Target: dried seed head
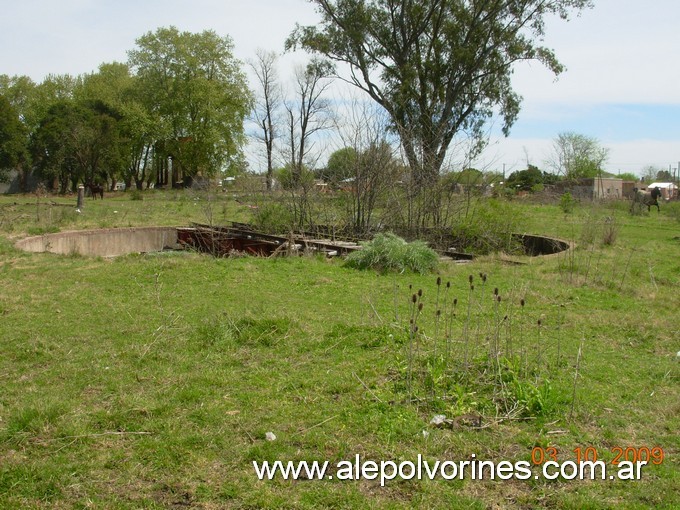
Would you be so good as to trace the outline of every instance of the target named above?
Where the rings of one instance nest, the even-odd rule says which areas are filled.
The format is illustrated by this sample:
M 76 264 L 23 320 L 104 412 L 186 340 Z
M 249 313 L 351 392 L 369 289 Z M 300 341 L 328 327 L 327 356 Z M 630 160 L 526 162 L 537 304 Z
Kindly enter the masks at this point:
M 485 272 L 481 277 L 483 282 L 486 282 L 487 278 L 487 274 Z
M 458 306 L 457 305 L 457 301 L 458 302 L 457 298 L 454 298 L 453 303 L 454 307 Z
M 472 284 L 473 280 L 473 276 L 471 273 L 468 278 L 470 284 Z
M 472 283 L 470 286 L 470 290 L 473 291 L 474 291 L 474 286 Z
M 499 295 L 496 296 L 498 303 L 502 302 L 501 301 L 501 296 Z
M 442 277 L 438 277 L 436 281 L 437 286 L 441 286 L 442 281 L 441 278 Z
M 418 308 L 419 311 L 422 311 L 423 307 L 423 303 L 421 303 L 423 302 L 419 303 Z
M 413 303 L 416 303 L 417 301 L 417 295 L 415 294 L 413 294 L 411 299 Z
M 449 281 L 447 281 L 446 286 L 448 288 L 450 288 L 451 284 L 451 282 Z
M 412 290 L 412 284 L 409 284 L 409 290 Z
M 422 297 L 423 292 L 422 289 L 419 289 L 417 293 L 418 297 Z
M 506 314 L 503 319 L 503 321 L 507 321 L 508 320 L 508 316 Z
M 441 310 L 438 309 L 436 312 L 436 316 L 438 317 L 441 316 Z
M 479 272 L 479 276 L 483 281 L 484 277 L 483 279 L 483 273 L 481 272 Z
M 419 329 L 418 326 L 415 326 L 414 328 L 414 332 L 418 332 Z
M 539 327 L 540 327 L 542 323 L 541 319 L 538 319 L 537 323 Z
M 494 289 L 494 295 L 497 296 L 499 292 L 499 290 L 496 286 Z
M 525 305 L 525 300 L 523 299 L 521 299 L 520 302 L 521 307 L 524 307 Z

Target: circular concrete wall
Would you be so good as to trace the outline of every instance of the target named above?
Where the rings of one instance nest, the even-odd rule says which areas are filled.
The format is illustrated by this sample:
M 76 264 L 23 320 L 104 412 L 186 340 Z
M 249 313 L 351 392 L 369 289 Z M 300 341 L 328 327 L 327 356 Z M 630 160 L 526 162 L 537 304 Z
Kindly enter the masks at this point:
M 175 227 L 140 227 L 138 228 L 124 228 L 77 231 L 70 231 L 30 237 L 21 240 L 16 243 L 16 247 L 22 250 L 32 252 L 48 252 L 60 254 L 77 254 L 91 256 L 111 257 L 134 253 L 158 252 L 164 249 L 177 247 L 177 231 Z
M 523 246 L 525 254 L 531 256 L 541 256 L 557 254 L 567 250 L 571 247 L 569 242 L 559 239 L 549 237 L 530 234 L 513 234 L 513 236 L 521 242 Z

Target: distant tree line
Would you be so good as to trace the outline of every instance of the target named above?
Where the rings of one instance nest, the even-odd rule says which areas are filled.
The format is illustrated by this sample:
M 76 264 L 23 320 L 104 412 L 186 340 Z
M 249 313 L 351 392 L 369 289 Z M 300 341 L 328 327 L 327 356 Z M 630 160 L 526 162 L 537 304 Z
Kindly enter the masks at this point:
M 232 41 L 211 31 L 194 34 L 170 27 L 145 34 L 136 41 L 137 47 L 128 53 L 127 63 L 103 63 L 96 72 L 76 77 L 52 74 L 39 84 L 24 76 L 0 76 L 0 168 L 17 169 L 23 189 L 32 170 L 49 188 L 63 192 L 74 189 L 78 184 L 107 184 L 113 187 L 118 182 L 141 189 L 152 184 L 173 185 L 200 175 L 208 177 L 225 170 L 234 170 L 243 165 L 244 121 L 252 107 L 252 96 L 240 64 L 232 55 Z

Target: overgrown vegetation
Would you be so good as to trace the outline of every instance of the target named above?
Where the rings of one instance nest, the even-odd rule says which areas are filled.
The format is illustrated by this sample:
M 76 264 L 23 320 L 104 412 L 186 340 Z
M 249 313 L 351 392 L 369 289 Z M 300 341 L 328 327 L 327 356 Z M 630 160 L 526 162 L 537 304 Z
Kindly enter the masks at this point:
M 492 418 L 497 422 L 522 418 L 554 417 L 565 413 L 569 401 L 566 389 L 559 395 L 551 383 L 551 378 L 566 378 L 562 371 L 567 365 L 561 355 L 559 341 L 564 325 L 558 323 L 560 308 L 556 306 L 553 317 L 541 314 L 539 320 L 527 309 L 525 296 L 515 288 L 506 293 L 493 286 L 493 279 L 483 272 L 476 277 L 471 274 L 467 276 L 468 290 L 460 295 L 451 290 L 451 282 L 438 277 L 435 284 L 426 290 L 410 287 L 408 323 L 402 327 L 409 332 L 400 365 L 403 373 L 399 386 L 405 394 L 405 399 L 434 412 L 452 416 L 475 415 L 479 421 Z
M 490 254 L 464 266 L 442 263 L 436 273 L 353 271 L 337 261 L 314 257 L 213 259 L 188 252 L 126 257 L 107 260 L 16 252 L 7 236 L 25 235 L 36 219 L 36 198 L 0 197 L 4 235 L 0 242 L 0 375 L 0 506 L 10 508 L 164 508 L 169 507 L 316 508 L 342 505 L 349 508 L 490 507 L 501 501 L 506 508 L 613 508 L 618 506 L 668 508 L 677 506 L 679 408 L 676 320 L 678 303 L 677 224 L 670 215 L 630 216 L 614 204 L 595 209 L 580 203 L 566 219 L 558 205 L 536 206 L 518 201 L 502 204 L 507 214 L 524 218 L 524 229 L 578 242 L 575 249 L 547 258 L 517 257 L 514 265 Z M 663 447 L 664 463 L 644 468 L 642 482 L 439 480 L 428 482 L 393 480 L 384 488 L 370 481 L 256 481 L 251 461 L 326 460 L 416 460 L 418 453 L 431 460 L 530 460 L 534 447 L 557 449 L 559 460 L 574 460 L 574 449 L 592 447 L 609 464 L 615 447 Z M 59 229 L 204 221 L 208 202 L 215 224 L 226 218 L 251 222 L 255 211 L 226 196 L 213 197 L 183 192 L 145 193 L 143 202 L 123 197 L 87 202 L 81 214 L 59 218 Z M 41 228 L 50 228 L 49 212 L 69 208 L 48 205 L 63 198 L 40 199 Z M 602 228 L 607 217 L 616 218 L 617 241 L 606 245 Z M 594 224 L 596 235 L 582 235 Z
M 565 214 L 569 214 L 572 213 L 576 205 L 576 201 L 570 192 L 566 192 L 561 195 L 559 203 L 560 207 Z
M 408 243 L 400 237 L 390 233 L 379 233 L 372 240 L 363 244 L 363 248 L 348 255 L 345 262 L 346 266 L 359 269 L 374 269 L 381 272 L 399 272 L 410 271 L 415 273 L 424 274 L 434 271 L 437 267 L 439 257 L 435 251 L 428 247 L 424 241 L 415 241 Z
M 487 254 L 499 252 L 514 253 L 521 253 L 521 247 L 511 235 L 518 231 L 520 223 L 518 218 L 512 214 L 509 204 L 505 201 L 494 199 L 481 199 L 477 198 L 473 200 L 470 208 L 460 212 L 454 221 L 451 229 L 453 246 L 459 251 L 477 254 Z

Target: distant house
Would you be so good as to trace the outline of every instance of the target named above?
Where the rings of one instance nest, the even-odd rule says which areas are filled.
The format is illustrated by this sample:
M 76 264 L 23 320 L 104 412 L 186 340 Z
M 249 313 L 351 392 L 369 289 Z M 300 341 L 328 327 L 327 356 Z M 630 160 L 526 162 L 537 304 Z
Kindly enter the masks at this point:
M 572 193 L 575 197 L 589 199 L 619 199 L 624 197 L 624 181 L 618 178 L 602 177 L 597 177 L 593 178 L 583 178 L 578 180 L 572 189 Z
M 623 181 L 622 186 L 622 191 L 623 189 L 622 196 L 625 198 L 632 199 L 634 196 L 635 188 L 639 188 L 640 184 L 636 181 Z
M 647 190 L 650 190 L 658 187 L 661 192 L 661 197 L 665 200 L 669 200 L 678 198 L 678 187 L 676 184 L 668 182 L 655 182 L 645 186 Z

